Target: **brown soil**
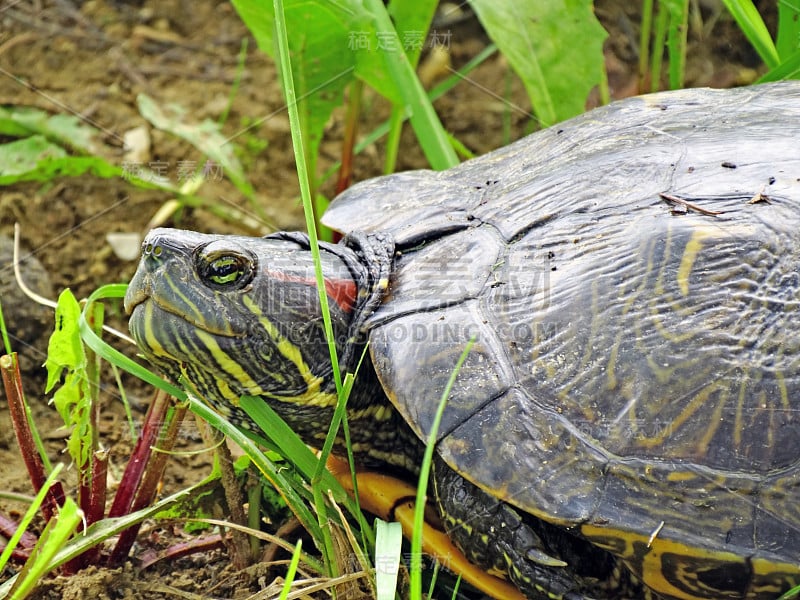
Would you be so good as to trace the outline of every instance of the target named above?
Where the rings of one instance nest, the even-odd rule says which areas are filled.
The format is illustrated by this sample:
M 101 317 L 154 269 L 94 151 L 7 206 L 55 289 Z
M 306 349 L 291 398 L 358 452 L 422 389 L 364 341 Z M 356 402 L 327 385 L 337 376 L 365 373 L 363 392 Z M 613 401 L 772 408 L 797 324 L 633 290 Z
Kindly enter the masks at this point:
M 178 103 L 194 121 L 217 119 L 226 106 L 234 82 L 241 41 L 249 35 L 230 5 L 223 2 L 88 0 L 81 3 L 41 0 L 0 5 L 0 104 L 31 105 L 52 112 L 75 112 L 106 132 L 109 159 L 122 161 L 121 135 L 147 123 L 137 111 L 136 95 L 145 92 L 163 105 Z M 124 182 L 84 176 L 41 184 L 30 183 L 0 189 L 0 235 L 11 235 L 15 221 L 21 228 L 24 252 L 33 254 L 50 274 L 51 286 L 43 281 L 41 291 L 51 296 L 68 286 L 80 299 L 102 284 L 129 280 L 137 263 L 117 258 L 105 238 L 109 232 L 142 232 L 169 197 L 161 192 L 136 189 Z M 274 65 L 250 39 L 243 76 L 224 129 L 243 150 L 243 160 L 265 217 L 261 231 L 303 228 L 287 119 Z M 91 568 L 72 578 L 53 578 L 36 593 L 37 598 L 81 598 L 244 597 L 267 585 L 278 574 L 264 569 L 235 573 L 224 551 L 198 554 L 142 571 L 135 567 L 144 551 L 185 539 L 178 529 L 151 527 L 142 533 L 130 565 L 115 571 Z M 506 108 L 481 89 L 504 90 L 511 80 L 510 101 L 516 106 L 529 106 L 520 83 L 507 75 L 505 60 L 497 55 L 470 75 L 479 85 L 462 84 L 435 105 L 447 129 L 478 155 L 504 144 L 502 121 Z M 24 357 L 26 391 L 53 461 L 63 460 L 64 435 L 43 391 L 42 363 L 53 315 L 24 300 L 13 300 L 5 245 L 0 243 L 0 285 L 6 317 L 18 339 L 14 344 Z M 686 85 L 724 87 L 753 81 L 759 61 L 715 2 L 701 2 L 706 32 L 692 29 Z M 611 33 L 606 52 L 612 93 L 617 98 L 635 93 L 639 17 L 625 0 L 600 0 L 596 12 Z M 111 380 L 103 392 L 103 445 L 109 450 L 112 479 L 120 474 L 133 445 L 116 389 Z M 0 492 L 33 493 L 11 431 L 5 401 L 0 402 Z M 451 24 L 450 60 L 457 69 L 488 43 L 474 18 Z M 203 161 L 197 150 L 171 136 L 152 129 L 151 161 L 164 161 L 174 182 L 179 160 Z M 203 207 L 186 208 L 168 216 L 163 224 L 206 231 L 235 232 L 242 227 L 214 216 Z M 169 467 L 164 493 L 173 492 L 207 475 L 212 461 L 208 453 L 192 458 L 177 458 Z M 321 171 L 337 159 L 343 128 L 343 114 L 333 116 L 321 151 Z M 207 181 L 200 194 L 253 212 L 228 181 Z M 383 149 L 380 142 L 356 158 L 355 177 L 359 179 L 379 174 Z M 426 166 L 410 131 L 405 130 L 399 170 Z M 142 417 L 151 393 L 129 378 L 123 378 L 138 422 Z M 369 128 L 388 114 L 388 107 L 378 97 L 368 96 Z M 511 112 L 513 139 L 530 129 L 530 115 L 521 110 Z M 0 513 L 19 518 L 26 504 L 0 498 Z M 125 329 L 120 307 L 110 307 L 110 321 Z M 199 440 L 183 435 L 181 448 L 198 447 Z M 30 267 L 25 277 L 40 279 Z M 330 181 L 322 193 L 333 194 Z M 13 572 L 0 573 L 0 582 Z

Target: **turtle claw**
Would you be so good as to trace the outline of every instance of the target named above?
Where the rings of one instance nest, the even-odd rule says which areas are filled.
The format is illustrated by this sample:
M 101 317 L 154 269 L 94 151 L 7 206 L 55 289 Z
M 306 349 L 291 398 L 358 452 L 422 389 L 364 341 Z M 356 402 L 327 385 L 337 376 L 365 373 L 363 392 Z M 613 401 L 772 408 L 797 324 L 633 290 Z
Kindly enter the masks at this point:
M 560 559 L 556 558 L 537 548 L 529 548 L 525 555 L 526 559 L 543 566 L 550 567 L 567 567 L 568 563 Z

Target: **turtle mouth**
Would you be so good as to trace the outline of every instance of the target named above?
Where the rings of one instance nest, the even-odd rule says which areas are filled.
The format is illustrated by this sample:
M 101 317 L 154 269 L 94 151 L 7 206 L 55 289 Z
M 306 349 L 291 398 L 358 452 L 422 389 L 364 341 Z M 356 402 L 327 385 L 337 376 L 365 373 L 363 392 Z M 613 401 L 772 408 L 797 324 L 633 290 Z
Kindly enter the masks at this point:
M 205 392 L 210 391 L 208 381 L 225 375 L 224 370 L 215 367 L 216 363 L 208 349 L 208 342 L 203 340 L 204 335 L 217 337 L 214 333 L 195 326 L 184 316 L 167 309 L 153 297 L 146 294 L 137 294 L 126 308 L 129 313 L 129 330 L 139 349 L 150 362 L 157 366 L 171 379 L 176 382 L 189 371 L 195 375 L 191 379 L 207 382 L 202 386 Z
M 136 308 L 151 298 L 148 290 L 140 288 L 135 288 L 131 285 L 129 285 L 124 299 L 124 309 L 127 316 L 131 317 Z
M 246 335 L 246 332 L 235 330 L 231 319 L 215 319 L 205 315 L 199 306 L 187 302 L 185 296 L 174 292 L 176 286 L 172 283 L 173 279 L 165 274 L 158 276 L 148 272 L 142 273 L 140 269 L 134 276 L 128 287 L 124 300 L 124 309 L 129 318 L 129 327 L 133 329 L 133 323 L 146 312 L 153 312 L 155 306 L 167 315 L 158 315 L 156 319 L 169 315 L 183 322 L 185 327 L 191 327 L 205 332 L 214 336 L 230 338 L 240 338 Z M 152 303 L 154 307 L 142 311 L 143 307 L 147 307 Z

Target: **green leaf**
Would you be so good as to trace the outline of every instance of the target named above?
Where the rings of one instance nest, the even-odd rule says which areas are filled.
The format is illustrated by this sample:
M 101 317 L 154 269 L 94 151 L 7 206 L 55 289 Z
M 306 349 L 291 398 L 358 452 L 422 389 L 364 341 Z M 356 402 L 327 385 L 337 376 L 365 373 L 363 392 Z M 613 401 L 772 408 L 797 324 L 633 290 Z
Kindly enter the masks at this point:
M 43 164 L 66 157 L 67 153 L 64 149 L 48 141 L 44 136 L 34 135 L 29 137 L 4 144 L 0 147 L 0 183 L 7 184 L 16 182 L 29 173 L 34 172 Z
M 41 580 L 51 569 L 50 565 L 56 555 L 66 546 L 82 519 L 83 513 L 72 498 L 67 497 L 63 505 L 59 508 L 59 512 L 46 525 L 32 553 L 21 572 L 11 592 L 11 600 L 21 600 L 31 593 Z
M 395 593 L 402 549 L 402 527 L 400 523 L 396 522 L 389 523 L 376 518 L 375 523 L 375 530 L 376 534 L 375 551 L 377 600 L 391 600 L 395 597 Z
M 689 0 L 661 0 L 660 10 L 665 10 L 668 14 L 668 23 L 667 45 L 669 56 L 669 75 L 670 89 L 679 89 L 683 87 L 686 55 L 689 11 Z
M 57 463 L 37 493 L 33 501 L 29 504 L 23 517 L 19 522 L 17 529 L 8 540 L 5 547 L 0 555 L 0 572 L 4 572 L 7 564 L 14 550 L 17 546 L 25 531 L 27 531 L 40 509 L 51 487 L 60 473 L 64 466 L 62 463 Z
M 229 139 L 221 133 L 220 126 L 217 122 L 207 119 L 198 124 L 187 123 L 184 110 L 175 104 L 163 108 L 145 94 L 138 94 L 137 101 L 140 113 L 157 128 L 170 133 L 187 141 L 210 159 L 223 168 L 231 181 L 243 195 L 252 199 L 254 192 L 244 173 L 241 164 L 235 155 L 233 145 Z
M 760 56 L 763 62 L 771 69 L 777 67 L 780 62 L 779 56 L 765 23 L 751 0 L 722 0 L 726 7 L 736 21 L 739 27 Z
M 26 138 L 17 140 L 0 145 L 0 186 L 29 181 L 49 181 L 64 176 L 77 176 L 88 173 L 101 178 L 122 177 L 140 188 L 174 190 L 168 183 L 159 183 L 151 172 L 144 169 L 137 173 L 133 174 L 98 157 L 92 156 L 69 156 L 63 148 L 48 140 L 39 133 Z
M 55 313 L 55 326 L 54 331 L 49 340 L 48 355 L 45 364 L 48 374 L 45 392 L 51 391 L 60 378 L 64 369 L 73 370 L 85 368 L 86 364 L 86 357 L 81 343 L 78 322 L 81 311 L 79 304 L 69 289 L 65 289 L 59 296 Z
M 298 108 L 301 114 L 311 170 L 315 168 L 315 160 L 325 127 L 334 109 L 342 104 L 344 89 L 354 79 L 355 57 L 348 47 L 348 29 L 347 20 L 338 4 L 323 2 L 288 0 L 284 11 L 289 37 L 289 47 Z M 272 2 L 261 2 L 250 0 L 234 0 L 233 4 L 242 19 L 253 34 L 261 50 L 278 61 L 274 38 L 274 12 Z
M 756 83 L 763 83 L 791 79 L 800 79 L 800 48 L 790 55 L 779 65 L 772 69 L 759 79 Z
M 106 518 L 96 522 L 84 530 L 81 535 L 76 535 L 58 549 L 46 565 L 46 571 L 51 571 L 71 560 L 113 536 L 118 535 L 125 530 L 148 519 L 154 518 L 157 514 L 168 509 L 173 504 L 187 500 L 207 486 L 207 482 L 203 481 L 195 485 L 180 491 L 150 506 L 124 516 L 116 518 Z M 7 598 L 11 590 L 18 582 L 23 574 L 19 573 L 8 578 L 0 584 L 0 599 Z
M 778 27 L 776 39 L 776 49 L 781 60 L 785 61 L 800 48 L 800 0 L 782 0 L 778 2 Z
M 543 127 L 584 112 L 589 91 L 604 79 L 604 61 L 602 47 L 607 34 L 594 16 L 591 0 L 469 0 L 489 35 L 507 58 L 525 86 L 535 112 Z
M 52 115 L 42 110 L 31 107 L 19 106 L 0 107 L 0 133 L 17 137 L 27 137 L 35 134 L 39 134 L 56 143 L 83 154 L 97 154 L 102 146 L 100 139 L 102 133 L 79 118 L 73 115 L 59 114 Z
M 400 39 L 381 0 L 344 0 L 335 3 L 318 0 L 288 0 L 283 3 L 287 31 L 292 32 L 288 39 L 295 89 L 291 98 L 296 98 L 303 125 L 307 156 L 312 160 L 309 165 L 313 170 L 320 138 L 334 108 L 341 105 L 345 86 L 358 77 L 394 104 L 404 106 L 431 166 L 441 169 L 457 164 L 457 159 L 403 48 L 412 49 L 419 40 L 415 37 Z M 261 49 L 277 60 L 274 37 L 274 12 L 270 2 L 262 3 L 255 0 L 234 0 L 234 4 L 241 18 L 253 33 Z M 409 28 L 416 27 L 427 18 L 424 11 L 406 22 Z
M 70 456 L 80 466 L 86 465 L 90 459 L 93 438 L 90 424 L 91 402 L 91 392 L 87 375 L 87 361 L 81 340 L 79 328 L 80 306 L 69 289 L 65 289 L 59 296 L 55 315 L 55 328 L 49 342 L 47 358 L 45 364 L 48 374 L 46 392 L 51 391 L 63 375 L 64 382 L 53 395 L 52 402 L 67 426 L 73 428 L 66 444 Z

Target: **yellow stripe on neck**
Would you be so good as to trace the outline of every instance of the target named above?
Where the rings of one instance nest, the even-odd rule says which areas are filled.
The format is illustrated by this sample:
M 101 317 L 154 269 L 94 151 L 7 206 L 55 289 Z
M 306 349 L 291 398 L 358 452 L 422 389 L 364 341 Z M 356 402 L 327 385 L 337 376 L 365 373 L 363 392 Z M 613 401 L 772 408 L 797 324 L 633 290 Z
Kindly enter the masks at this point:
M 281 355 L 295 366 L 306 384 L 306 392 L 296 396 L 283 396 L 262 391 L 258 394 L 265 396 L 302 405 L 325 407 L 335 407 L 337 403 L 337 395 L 333 393 L 320 391 L 323 382 L 323 378 L 314 374 L 311 369 L 305 361 L 299 348 L 280 333 L 278 329 L 262 312 L 260 308 L 251 298 L 244 296 L 243 300 L 248 310 L 258 317 L 259 322 L 266 333 L 274 342 Z
M 234 360 L 225 352 L 220 347 L 213 335 L 203 330 L 197 329 L 195 333 L 205 346 L 211 356 L 223 370 L 240 384 L 243 389 L 247 390 L 247 393 L 253 395 L 259 395 L 263 394 L 263 390 L 259 385 L 244 369 L 238 362 Z

